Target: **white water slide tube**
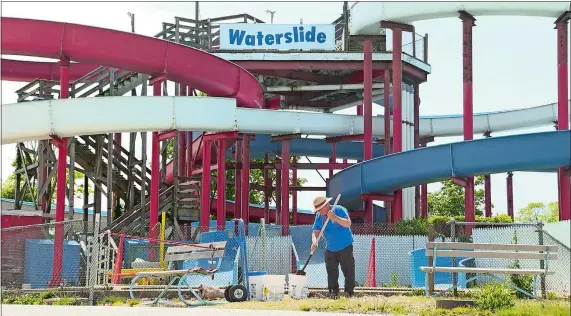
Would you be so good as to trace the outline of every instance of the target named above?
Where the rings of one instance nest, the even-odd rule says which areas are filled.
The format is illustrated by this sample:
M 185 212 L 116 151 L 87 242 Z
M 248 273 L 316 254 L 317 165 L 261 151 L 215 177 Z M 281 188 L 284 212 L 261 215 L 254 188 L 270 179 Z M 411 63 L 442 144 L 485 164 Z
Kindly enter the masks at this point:
M 368 35 L 380 33 L 380 21 L 384 20 L 409 24 L 417 21 L 441 18 L 458 17 L 458 11 L 465 11 L 474 16 L 513 16 L 548 17 L 557 18 L 567 11 L 571 9 L 569 2 L 547 2 L 541 1 L 529 2 L 513 1 L 515 2 L 487 1 L 483 2 L 356 2 L 351 9 L 350 16 L 350 31 L 352 35 Z
M 235 99 L 229 98 L 200 97 L 112 97 L 52 100 L 28 102 L 2 105 L 2 144 L 36 140 L 48 139 L 52 136 L 66 137 L 107 133 L 177 130 L 185 131 L 189 130 L 215 132 L 236 130 L 244 133 L 265 134 L 286 134 L 295 133 L 330 136 L 364 134 L 363 116 L 281 110 L 266 110 L 242 108 L 237 107 Z M 478 133 L 552 125 L 557 118 L 556 103 L 532 108 L 478 115 L 474 119 L 474 132 Z M 420 121 L 420 136 L 453 136 L 462 134 L 462 117 L 445 117 L 426 118 Z M 384 119 L 380 117 L 373 117 L 373 136 L 384 137 Z M 26 125 L 22 125 L 21 117 L 27 117 Z

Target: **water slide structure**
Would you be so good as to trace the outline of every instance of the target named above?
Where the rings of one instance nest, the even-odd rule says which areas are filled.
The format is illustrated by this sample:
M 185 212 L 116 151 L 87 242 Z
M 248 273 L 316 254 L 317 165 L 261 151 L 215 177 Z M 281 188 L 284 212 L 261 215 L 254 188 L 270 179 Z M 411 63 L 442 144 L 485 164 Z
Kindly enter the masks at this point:
M 568 71 L 567 52 L 568 3 L 421 3 L 411 10 L 409 3 L 357 2 L 339 18 L 341 52 L 252 53 L 216 51 L 213 44 L 217 37 L 210 33 L 205 45 L 198 34 L 181 35 L 173 26 L 153 37 L 76 24 L 2 17 L 2 54 L 51 58 L 59 62 L 35 62 L 2 58 L 2 80 L 33 81 L 17 93 L 21 102 L 2 105 L 2 144 L 38 141 L 46 147 L 49 142 L 58 148 L 55 170 L 74 168 L 74 160 L 100 189 L 128 203 L 133 211 L 107 223 L 117 230 L 132 228 L 139 219 L 147 222 L 150 236 L 156 236 L 155 225 L 168 200 L 180 220 L 199 221 L 207 230 L 210 214 L 223 226 L 227 216 L 280 224 L 287 235 L 291 214 L 294 225 L 312 223 L 312 213 L 297 208 L 296 192 L 304 189 L 290 184 L 290 169 L 295 177 L 297 169 L 329 169 L 328 186 L 305 189 L 343 195 L 341 203 L 364 221 L 397 221 L 426 213 L 426 187 L 420 200 L 419 186 L 449 178 L 466 189 L 466 219 L 474 219 L 473 179 L 475 175 L 520 171 L 558 172 L 560 218 L 570 219 L 569 175 L 571 133 L 569 129 Z M 472 105 L 471 30 L 478 15 L 519 15 L 557 18 L 558 50 L 558 103 L 509 111 L 473 114 Z M 404 33 L 419 37 L 411 23 L 419 20 L 460 16 L 464 33 L 464 114 L 453 116 L 418 117 L 419 87 L 429 73 L 427 37 L 418 48 L 414 39 L 411 54 L 403 44 Z M 141 132 L 142 149 L 146 149 L 146 132 L 152 132 L 150 168 L 146 167 L 146 153 L 140 159 L 133 159 L 134 144 L 128 149 L 121 147 L 121 133 L 131 133 L 132 140 Z M 225 168 L 235 168 L 234 184 L 236 201 L 216 200 L 210 195 L 211 171 L 217 169 L 217 195 L 225 195 Z M 473 140 L 473 135 L 556 124 L 557 131 Z M 65 172 L 57 172 L 56 222 L 64 221 L 65 197 Z M 265 185 L 250 184 L 250 169 L 277 169 L 275 186 L 265 177 Z M 330 163 L 312 164 L 290 163 L 290 156 L 329 157 Z M 426 147 L 432 138 L 463 135 L 465 142 Z M 50 149 L 45 150 L 38 167 L 40 182 L 49 180 L 47 163 Z M 247 196 L 252 188 L 264 191 L 264 205 L 249 205 Z M 174 138 L 173 161 L 161 160 L 161 146 Z M 373 51 L 373 45 L 386 45 L 385 33 L 391 31 L 393 51 Z M 390 212 L 380 217 L 373 200 L 390 204 Z M 356 106 L 357 115 L 343 115 L 326 112 Z M 385 107 L 385 115 L 372 117 L 373 100 Z M 166 81 L 177 83 L 175 95 L 167 96 Z M 61 259 L 54 260 L 54 282 L 61 271 Z M 276 208 L 269 207 L 270 191 L 276 191 Z M 251 158 L 265 158 L 264 164 L 249 163 Z M 45 208 L 44 191 L 36 201 Z M 147 83 L 152 87 L 153 97 L 147 96 Z M 61 232 L 56 231 L 56 244 L 60 246 Z M 195 90 L 204 92 L 208 97 L 193 95 Z M 59 91 L 59 99 L 45 96 Z M 305 138 L 301 135 L 316 135 L 321 139 Z M 279 158 L 275 164 L 268 162 L 269 157 Z M 104 182 L 95 173 L 107 174 Z M 346 159 L 363 160 L 352 165 Z M 352 52 L 351 45 L 364 48 Z M 199 26 L 206 21 L 192 21 Z M 290 211 L 290 190 L 293 197 Z

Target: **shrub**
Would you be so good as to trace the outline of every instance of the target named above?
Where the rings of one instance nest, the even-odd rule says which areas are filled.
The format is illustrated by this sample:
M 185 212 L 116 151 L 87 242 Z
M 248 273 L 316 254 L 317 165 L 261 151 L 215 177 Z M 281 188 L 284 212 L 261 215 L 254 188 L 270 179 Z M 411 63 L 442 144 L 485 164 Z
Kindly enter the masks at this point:
M 426 220 L 422 218 L 415 218 L 413 219 L 409 219 L 400 221 L 396 225 L 396 233 L 400 235 L 428 235 L 428 228 Z
M 480 288 L 476 295 L 476 305 L 483 309 L 490 310 L 494 311 L 499 309 L 513 307 L 515 306 L 515 296 L 512 290 L 504 284 L 493 282 L 487 284 Z

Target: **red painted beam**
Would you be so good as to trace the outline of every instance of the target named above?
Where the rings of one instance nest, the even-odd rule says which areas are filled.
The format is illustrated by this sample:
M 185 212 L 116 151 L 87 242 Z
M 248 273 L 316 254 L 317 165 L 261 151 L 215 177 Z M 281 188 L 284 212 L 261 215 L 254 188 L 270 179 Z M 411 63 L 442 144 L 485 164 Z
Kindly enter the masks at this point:
M 464 141 L 473 140 L 473 97 L 472 46 L 472 29 L 475 24 L 475 18 L 465 11 L 460 11 L 459 16 L 462 21 L 463 39 L 463 121 Z M 474 186 L 474 177 L 468 177 L 465 187 L 465 218 L 466 222 L 475 222 Z M 468 226 L 467 234 L 470 235 L 471 231 Z
M 218 168 L 217 179 L 217 195 L 224 198 L 218 199 L 216 204 L 217 208 L 216 216 L 217 220 L 217 230 L 225 230 L 225 225 L 226 213 L 225 206 L 226 206 L 224 202 L 226 194 L 226 182 L 225 161 L 226 157 L 224 147 L 225 139 L 218 139 L 217 164 Z
M 363 141 L 364 151 L 364 160 L 366 161 L 372 159 L 372 63 L 373 65 L 372 56 L 372 44 L 371 40 L 365 40 L 364 47 L 363 82 L 364 86 L 363 93 L 363 106 L 364 128 L 364 136 Z M 365 223 L 373 223 L 373 204 L 371 199 L 367 199 L 365 202 Z
M 398 153 L 402 151 L 402 89 L 401 91 L 403 73 L 402 52 L 402 30 L 396 27 L 393 31 L 392 72 L 393 96 L 393 146 L 392 153 Z M 395 193 L 395 201 L 391 207 L 392 214 L 391 214 L 393 222 L 399 222 L 402 217 L 402 190 L 397 190 Z
M 241 191 L 242 195 L 241 200 L 241 212 L 244 223 L 247 226 L 249 222 L 249 207 L 250 179 L 250 171 L 249 164 L 242 164 L 241 185 Z M 250 140 L 248 135 L 244 134 L 242 138 L 242 161 L 250 161 Z
M 348 135 L 336 136 L 326 137 L 325 140 L 326 143 L 348 142 L 351 141 L 363 141 L 364 137 L 364 134 L 355 134 L 353 135 Z M 371 147 L 372 145 L 372 140 L 371 142 Z
M 237 140 L 240 136 L 240 135 L 238 131 L 227 131 L 225 132 L 207 133 L 203 136 L 203 140 L 206 141 L 216 141 L 226 139 Z
M 254 73 L 260 70 L 305 70 L 307 71 L 316 69 L 327 70 L 362 70 L 362 63 L 359 61 L 347 61 L 343 62 L 339 61 L 334 62 L 324 61 L 231 61 L 234 63 L 242 67 L 252 73 Z M 427 81 L 427 73 L 409 64 L 402 64 L 402 72 L 407 75 L 412 77 L 421 82 Z M 373 66 L 373 70 L 381 70 L 390 69 L 392 61 L 374 61 Z
M 361 199 L 367 201 L 381 201 L 394 202 L 395 198 L 395 197 L 391 195 L 375 194 L 365 193 L 360 195 Z
M 57 136 L 53 135 L 52 134 L 51 139 L 53 144 L 59 148 L 61 148 L 63 145 L 64 141 L 67 141 L 64 139 L 62 139 Z
M 512 218 L 513 221 L 514 217 L 514 213 L 513 196 L 513 173 L 509 171 L 506 179 L 507 183 L 507 211 L 508 215 Z
M 158 74 L 149 78 L 149 84 L 151 85 L 155 83 L 156 82 L 161 82 L 167 80 L 168 78 L 166 73 L 161 73 L 159 74 Z
M 456 176 L 452 177 L 451 178 L 452 183 L 456 184 L 456 185 L 464 187 L 464 188 L 467 187 L 468 183 L 468 180 L 466 178 L 454 177 Z
M 164 141 L 172 138 L 176 136 L 177 134 L 177 130 L 172 130 L 168 131 L 160 133 L 157 134 L 157 141 Z
M 289 231 L 290 218 L 289 197 L 290 189 L 289 191 L 290 183 L 289 171 L 290 159 L 290 141 L 282 141 L 282 155 L 281 186 L 282 184 L 281 192 L 282 196 L 281 201 L 281 215 L 282 235 L 284 236 L 288 235 Z
M 568 87 L 569 89 L 568 75 L 569 68 L 568 61 L 569 42 L 568 41 L 568 23 L 571 13 L 568 11 L 561 16 L 556 20 L 557 38 L 557 72 L 558 102 L 558 121 L 557 130 L 569 130 Z M 567 220 L 571 219 L 571 189 L 569 173 L 564 170 L 564 168 L 558 168 L 559 208 L 559 220 Z
M 394 29 L 399 29 L 403 31 L 408 32 L 414 33 L 415 29 L 413 25 L 396 22 L 391 21 L 387 20 L 384 20 L 380 22 L 380 26 L 381 28 Z
M 204 168 L 202 175 L 201 188 L 201 207 L 200 224 L 202 232 L 209 232 L 209 224 L 210 202 L 210 179 L 211 175 L 210 164 L 206 164 L 202 167 Z M 211 161 L 211 141 L 204 141 L 203 144 L 204 148 L 203 153 L 203 161 Z

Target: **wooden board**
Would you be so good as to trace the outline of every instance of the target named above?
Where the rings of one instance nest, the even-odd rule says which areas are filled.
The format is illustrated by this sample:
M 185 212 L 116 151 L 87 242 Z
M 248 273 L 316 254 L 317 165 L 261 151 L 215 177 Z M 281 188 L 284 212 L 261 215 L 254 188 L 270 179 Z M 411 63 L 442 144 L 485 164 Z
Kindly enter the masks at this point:
M 526 251 L 547 251 L 548 248 L 551 253 L 556 253 L 558 250 L 558 246 L 550 245 L 538 245 L 516 244 L 504 244 L 482 243 L 473 243 L 451 242 L 427 242 L 426 247 L 428 249 L 434 249 L 435 245 L 439 249 L 474 249 L 497 250 Z
M 477 251 L 455 250 L 436 250 L 436 257 L 453 257 L 460 258 L 458 257 L 481 258 L 493 258 L 516 259 L 527 259 L 546 260 L 547 256 L 547 253 L 531 252 L 505 252 L 497 251 L 499 252 L 489 251 Z M 549 260 L 557 260 L 557 253 L 549 253 Z M 427 249 L 425 255 L 429 256 L 434 254 L 434 251 Z
M 545 270 L 533 269 L 494 269 L 480 268 L 458 267 L 434 267 L 436 268 L 428 267 L 419 267 L 424 272 L 438 272 L 461 273 L 489 274 L 525 274 L 540 275 L 545 273 Z M 550 271 L 545 274 L 549 275 L 553 274 L 555 273 Z

